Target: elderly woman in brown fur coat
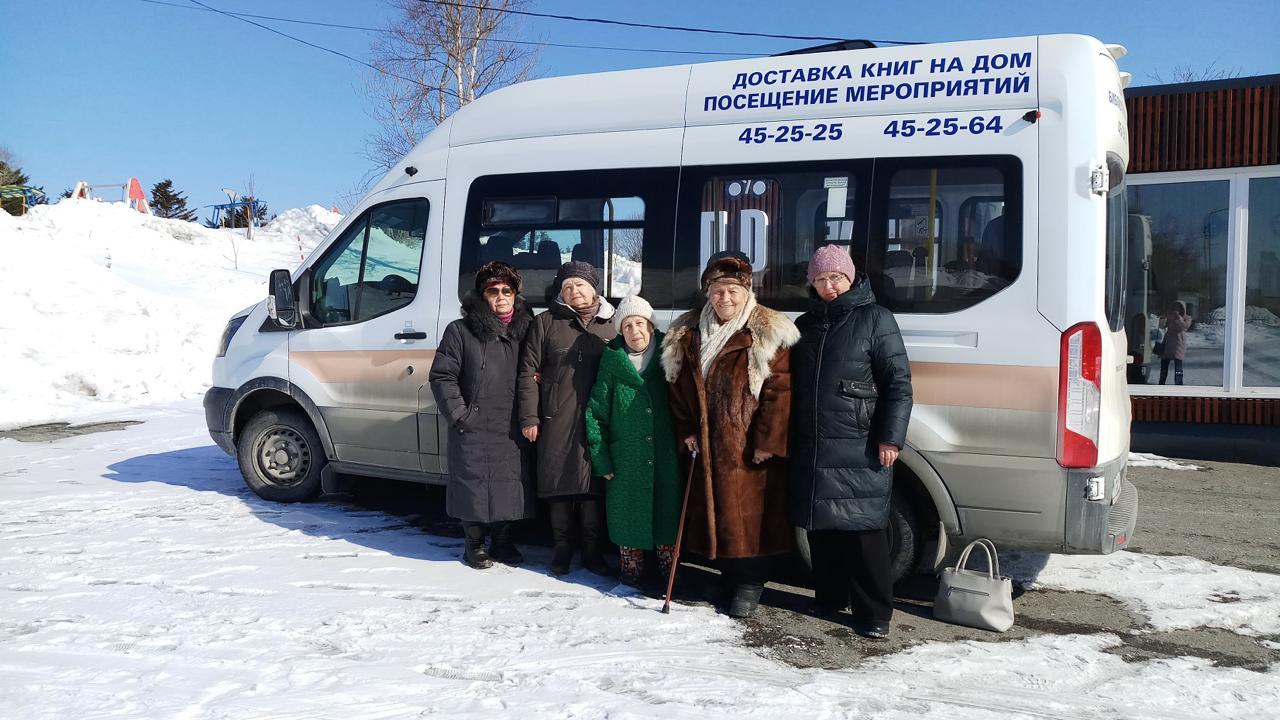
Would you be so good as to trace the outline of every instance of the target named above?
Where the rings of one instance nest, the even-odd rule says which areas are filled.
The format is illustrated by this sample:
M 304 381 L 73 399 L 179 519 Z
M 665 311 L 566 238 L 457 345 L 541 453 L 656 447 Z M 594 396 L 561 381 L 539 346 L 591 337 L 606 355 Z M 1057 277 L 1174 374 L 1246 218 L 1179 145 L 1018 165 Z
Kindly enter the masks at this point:
M 758 604 L 773 558 L 791 550 L 792 531 L 786 512 L 785 468 L 790 410 L 789 347 L 800 339 L 796 326 L 785 315 L 756 304 L 749 259 L 741 253 L 729 251 L 712 255 L 701 278 L 709 302 L 674 321 L 663 344 L 662 364 L 670 387 L 670 404 L 676 433 L 685 451 L 699 451 L 690 493 L 685 539 L 687 550 L 716 561 L 723 574 L 719 604 L 728 603 L 728 615 L 740 618 L 751 616 Z

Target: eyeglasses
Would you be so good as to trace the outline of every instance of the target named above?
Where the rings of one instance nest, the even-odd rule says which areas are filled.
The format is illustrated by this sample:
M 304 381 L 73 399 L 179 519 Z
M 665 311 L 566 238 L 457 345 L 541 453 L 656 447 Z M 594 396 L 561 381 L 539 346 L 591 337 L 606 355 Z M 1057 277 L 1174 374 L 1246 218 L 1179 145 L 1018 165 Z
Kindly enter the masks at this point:
M 495 286 L 484 289 L 485 296 L 490 297 L 496 297 L 500 295 L 507 297 L 511 297 L 515 294 L 515 290 L 508 286 Z
M 815 286 L 829 285 L 830 286 L 838 286 L 849 283 L 848 278 L 842 274 L 831 276 L 820 276 L 815 278 L 813 282 Z

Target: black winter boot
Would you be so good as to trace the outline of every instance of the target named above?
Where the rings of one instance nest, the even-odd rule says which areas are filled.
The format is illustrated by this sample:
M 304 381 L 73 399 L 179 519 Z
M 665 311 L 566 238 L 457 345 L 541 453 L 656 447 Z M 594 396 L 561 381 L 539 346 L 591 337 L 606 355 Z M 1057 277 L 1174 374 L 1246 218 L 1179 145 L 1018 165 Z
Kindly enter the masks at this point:
M 735 588 L 733 597 L 729 605 L 727 614 L 731 617 L 742 619 L 750 617 L 756 609 L 764 589 L 763 584 L 755 583 L 738 583 Z
M 605 562 L 600 546 L 600 540 L 603 522 L 601 502 L 597 500 L 588 500 L 580 502 L 581 537 L 581 554 L 583 567 L 595 574 L 603 576 L 612 576 L 613 572 Z
M 481 523 L 462 522 L 465 537 L 463 559 L 466 564 L 476 569 L 486 569 L 492 567 L 494 561 L 485 550 L 484 545 L 485 525 Z
M 524 557 L 510 539 L 511 531 L 511 522 L 498 522 L 490 524 L 490 556 L 498 562 L 509 565 L 517 565 L 524 562 Z
M 569 501 L 551 501 L 549 505 L 549 517 L 552 533 L 554 546 L 550 569 L 551 573 L 555 575 L 563 575 L 569 573 L 573 550 L 572 540 L 573 534 L 573 503 Z

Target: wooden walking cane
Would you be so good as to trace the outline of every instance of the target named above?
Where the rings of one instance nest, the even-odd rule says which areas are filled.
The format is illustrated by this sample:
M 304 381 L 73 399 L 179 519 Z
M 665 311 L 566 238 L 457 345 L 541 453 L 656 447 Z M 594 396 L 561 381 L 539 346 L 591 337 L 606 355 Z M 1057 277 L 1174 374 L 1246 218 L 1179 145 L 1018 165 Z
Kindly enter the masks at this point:
M 691 457 L 677 533 L 677 537 L 674 545 L 667 586 L 663 605 L 661 612 L 669 615 L 671 600 L 679 557 L 691 488 L 698 455 L 698 450 L 691 451 Z

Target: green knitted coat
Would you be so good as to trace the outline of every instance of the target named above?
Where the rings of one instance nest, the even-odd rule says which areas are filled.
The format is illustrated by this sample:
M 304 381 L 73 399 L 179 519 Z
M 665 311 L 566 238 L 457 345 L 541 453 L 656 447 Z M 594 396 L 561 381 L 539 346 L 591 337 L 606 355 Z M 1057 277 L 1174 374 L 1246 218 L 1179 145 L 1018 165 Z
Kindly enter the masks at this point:
M 614 478 L 605 481 L 607 519 L 611 540 L 618 545 L 651 550 L 657 544 L 671 544 L 675 542 L 685 480 L 680 477 L 677 451 L 667 397 L 668 388 L 660 362 L 662 334 L 655 331 L 652 341 L 655 353 L 642 376 L 628 359 L 625 343 L 620 336 L 612 341 L 604 353 L 586 411 L 585 421 L 594 474 L 601 476 L 613 474 Z

